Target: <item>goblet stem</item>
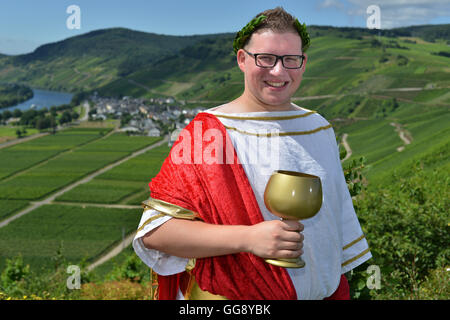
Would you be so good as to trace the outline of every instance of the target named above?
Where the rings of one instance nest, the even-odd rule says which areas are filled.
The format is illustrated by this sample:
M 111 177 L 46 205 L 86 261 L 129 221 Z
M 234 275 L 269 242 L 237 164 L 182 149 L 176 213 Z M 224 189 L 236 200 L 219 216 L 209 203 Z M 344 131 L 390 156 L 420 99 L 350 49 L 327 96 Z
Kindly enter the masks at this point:
M 281 267 L 290 268 L 302 268 L 306 265 L 305 264 L 304 260 L 300 257 L 296 258 L 290 258 L 270 259 L 264 259 L 267 263 Z M 280 217 L 280 221 L 287 220 L 281 217 Z

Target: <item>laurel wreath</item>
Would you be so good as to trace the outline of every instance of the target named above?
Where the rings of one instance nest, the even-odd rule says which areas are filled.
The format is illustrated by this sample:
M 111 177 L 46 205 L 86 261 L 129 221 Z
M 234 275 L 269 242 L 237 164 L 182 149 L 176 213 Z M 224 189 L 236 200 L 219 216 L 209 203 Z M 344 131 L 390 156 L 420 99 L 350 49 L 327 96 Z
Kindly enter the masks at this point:
M 233 47 L 235 54 L 239 49 L 243 48 L 247 40 L 258 26 L 268 17 L 264 15 L 257 16 L 253 19 L 237 33 L 233 42 Z M 306 29 L 306 23 L 301 24 L 296 18 L 294 25 L 298 32 L 302 40 L 302 47 L 304 52 L 309 48 L 310 44 L 310 38 L 308 33 Z

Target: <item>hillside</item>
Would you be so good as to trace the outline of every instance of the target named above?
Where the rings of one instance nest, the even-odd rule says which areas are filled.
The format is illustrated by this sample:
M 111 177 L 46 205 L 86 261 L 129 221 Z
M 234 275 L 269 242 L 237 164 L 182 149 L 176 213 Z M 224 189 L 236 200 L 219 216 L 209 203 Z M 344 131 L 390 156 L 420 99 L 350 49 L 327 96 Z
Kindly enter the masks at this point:
M 309 59 L 302 84 L 297 93 L 297 97 L 330 95 L 355 94 L 363 95 L 369 92 L 382 92 L 399 88 L 447 88 L 450 84 L 448 57 L 438 53 L 449 52 L 446 40 L 440 39 L 429 42 L 417 37 L 396 36 L 390 37 L 374 34 L 370 30 L 351 28 L 311 27 L 312 44 L 308 52 Z M 214 40 L 204 40 L 182 50 L 177 54 L 161 60 L 154 64 L 104 86 L 99 90 L 106 95 L 125 95 L 132 92 L 143 96 L 162 95 L 174 96 L 179 99 L 198 103 L 203 101 L 210 104 L 220 103 L 237 97 L 243 90 L 243 77 L 235 62 L 235 57 L 231 52 L 232 34 L 224 34 Z M 332 117 L 347 116 L 350 112 L 339 107 L 333 113 L 326 104 L 329 99 L 304 102 L 313 107 L 321 107 Z M 361 115 L 368 110 L 362 107 L 365 103 L 355 111 Z M 398 97 L 408 96 L 409 92 L 398 92 Z M 446 31 L 450 30 L 450 24 L 440 28 Z
M 135 31 L 123 28 L 114 28 L 110 29 L 98 30 L 60 41 L 40 46 L 32 53 L 21 55 L 0 57 L 0 79 L 4 82 L 20 82 L 29 84 L 34 87 L 73 92 L 83 90 L 90 90 L 108 83 L 119 77 L 125 76 L 168 55 L 172 55 L 185 47 L 210 36 L 206 35 L 196 36 L 169 36 Z
M 167 95 L 190 100 L 227 100 L 239 94 L 242 89 L 242 76 L 235 65 L 232 47 L 233 33 L 223 34 L 188 36 L 169 36 L 135 31 L 123 28 L 113 28 L 94 31 L 78 36 L 41 46 L 29 54 L 14 56 L 0 56 L 0 81 L 24 83 L 31 86 L 72 92 L 99 89 L 105 94 L 143 96 Z M 345 87 L 358 87 L 357 81 L 366 81 L 368 77 L 383 70 L 384 79 L 387 73 L 403 77 L 405 69 L 419 80 L 402 84 L 406 86 L 416 86 L 427 82 L 419 79 L 424 72 L 439 80 L 447 71 L 439 66 L 447 63 L 447 57 L 436 55 L 441 52 L 447 53 L 450 25 L 435 25 L 377 31 L 360 28 L 339 28 L 323 26 L 309 26 L 312 42 L 312 46 L 308 53 L 310 58 L 305 80 L 298 95 L 330 94 L 329 90 L 340 91 Z M 422 63 L 431 59 L 436 68 L 419 68 Z M 396 82 L 394 77 L 381 83 L 375 82 L 381 86 L 388 86 Z M 394 68 L 390 62 L 405 64 L 406 68 Z M 349 82 L 342 83 L 342 71 Z M 400 56 L 412 56 L 407 61 Z M 384 64 L 376 64 L 380 59 L 384 60 Z M 326 81 L 313 81 L 325 77 Z

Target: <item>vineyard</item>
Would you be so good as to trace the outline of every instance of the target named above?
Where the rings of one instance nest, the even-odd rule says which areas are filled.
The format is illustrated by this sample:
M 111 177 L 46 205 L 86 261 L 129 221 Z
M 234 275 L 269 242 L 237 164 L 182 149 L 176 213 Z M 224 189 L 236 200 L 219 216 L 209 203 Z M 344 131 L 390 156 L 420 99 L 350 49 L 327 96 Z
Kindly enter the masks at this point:
M 52 260 L 61 245 L 65 257 L 69 263 L 77 264 L 83 259 L 90 260 L 102 254 L 115 243 L 121 240 L 122 232 L 129 233 L 135 230 L 137 221 L 142 213 L 140 209 L 122 209 L 75 206 L 52 204 L 43 206 L 3 227 L 0 232 L 0 250 L 2 257 L 0 268 L 4 268 L 5 257 L 13 257 L 21 254 L 25 263 L 30 265 L 32 269 L 36 271 L 53 267 Z
M 90 173 L 100 169 L 109 164 L 120 159 L 141 148 L 155 141 L 155 138 L 145 137 L 139 137 L 131 139 L 124 134 L 114 133 L 81 146 L 73 148 L 57 156 L 18 174 L 10 178 L 0 182 L 0 199 L 20 199 L 37 200 L 85 176 Z M 22 157 L 26 158 L 28 155 L 22 153 Z M 3 151 L 8 153 L 8 150 Z
M 7 260 L 19 256 L 35 272 L 47 270 L 52 266 L 52 258 L 58 251 L 69 261 L 75 264 L 85 261 L 92 261 L 106 252 L 115 244 L 122 240 L 123 235 L 132 233 L 136 228 L 142 211 L 138 204 L 147 197 L 146 183 L 158 169 L 151 166 L 161 164 L 168 146 L 158 147 L 156 153 L 151 149 L 141 155 L 126 161 L 102 175 L 63 194 L 55 201 L 40 206 L 23 216 L 0 228 L 0 270 L 4 269 Z M 1 167 L 0 190 L 0 223 L 6 218 L 10 218 L 36 201 L 43 201 L 50 195 L 98 170 L 129 156 L 134 152 L 148 147 L 162 139 L 158 137 L 132 137 L 103 128 L 72 128 L 0 150 Z M 127 208 L 108 208 L 91 204 L 106 204 L 117 203 L 125 197 L 137 205 Z M 71 202 L 83 202 L 78 205 Z M 140 168 L 137 174 L 135 168 Z
M 77 187 L 57 198 L 56 201 L 77 202 L 85 202 L 98 203 L 139 205 L 142 200 L 148 196 L 148 183 L 152 177 L 157 174 L 164 158 L 168 153 L 170 149 L 166 146 L 160 146 L 132 159 L 131 159 L 116 167 L 102 174 L 91 181 Z
M 91 129 L 87 130 L 83 129 L 67 129 L 55 135 L 48 135 L 42 138 L 23 143 L 4 149 L 0 149 L 0 180 L 3 180 L 7 177 L 15 173 L 36 165 L 57 155 L 62 152 L 66 151 L 94 140 L 101 137 L 100 133 L 107 130 Z

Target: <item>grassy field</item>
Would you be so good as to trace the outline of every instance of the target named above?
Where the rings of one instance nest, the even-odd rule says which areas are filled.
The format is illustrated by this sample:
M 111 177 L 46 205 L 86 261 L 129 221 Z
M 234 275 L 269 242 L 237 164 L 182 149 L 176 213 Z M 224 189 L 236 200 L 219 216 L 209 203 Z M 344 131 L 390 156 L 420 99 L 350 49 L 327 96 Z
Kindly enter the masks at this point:
M 98 179 L 94 179 L 86 184 L 83 184 L 65 193 L 56 199 L 56 201 L 93 203 L 116 204 L 126 197 L 141 192 L 144 187 L 143 183 L 131 181 L 106 180 Z
M 338 134 L 348 133 L 348 141 L 353 153 L 346 163 L 363 156 L 367 159 L 366 175 L 370 182 L 374 184 L 389 181 L 394 172 L 405 176 L 415 162 L 435 163 L 428 168 L 436 166 L 448 166 L 449 161 L 447 157 L 450 147 L 450 129 L 448 125 L 450 121 L 450 114 L 447 107 L 433 106 L 427 106 L 420 104 L 402 102 L 397 110 L 385 118 L 365 120 L 359 120 L 337 130 Z M 393 122 L 398 123 L 403 129 L 411 140 L 411 144 L 406 144 L 402 141 L 392 125 Z M 399 152 L 396 148 L 404 146 L 403 151 Z
M 11 140 L 17 139 L 17 135 L 16 133 L 18 129 L 22 130 L 22 128 L 18 127 L 8 126 L 4 125 L 0 125 L 0 144 Z M 26 137 L 35 134 L 39 133 L 39 130 L 32 128 L 27 128 L 26 130 L 26 134 L 22 134 L 22 137 Z
M 90 261 L 103 253 L 121 239 L 123 231 L 127 234 L 135 230 L 141 214 L 141 209 L 119 209 L 58 205 L 43 206 L 0 229 L 0 270 L 4 267 L 5 259 L 13 256 L 22 255 L 25 263 L 30 265 L 32 269 L 39 270 L 53 267 L 52 260 L 56 255 L 57 250 L 62 246 L 62 253 L 67 260 L 76 264 L 83 259 Z
M 36 165 L 63 152 L 101 138 L 100 132 L 106 132 L 108 131 L 97 129 L 68 129 L 53 135 L 48 135 L 44 137 L 15 145 L 7 148 L 0 149 L 0 181 L 5 178 L 11 175 Z
M 0 199 L 26 199 L 35 200 L 43 197 L 85 176 L 90 173 L 100 169 L 109 164 L 125 157 L 132 152 L 156 142 L 160 138 L 148 137 L 130 137 L 121 133 L 116 133 L 102 139 L 97 140 L 74 149 L 50 160 L 39 166 L 36 166 L 20 174 L 0 182 Z
M 17 211 L 26 207 L 29 203 L 28 201 L 24 200 L 0 200 L 0 221 L 5 218 L 11 215 Z
M 135 151 L 157 142 L 161 138 L 138 136 L 130 136 L 120 133 L 106 135 L 110 129 L 89 127 L 83 128 L 74 128 L 0 150 L 3 176 L 0 182 L 0 220 L 10 216 L 27 206 L 30 200 L 36 200 L 80 179 L 86 175 L 126 156 Z M 42 268 L 51 268 L 52 260 L 60 246 L 63 245 L 62 253 L 67 260 L 77 263 L 83 259 L 91 261 L 120 240 L 123 231 L 127 234 L 135 230 L 141 214 L 142 209 L 115 209 L 82 205 L 78 206 L 56 203 L 43 206 L 0 229 L 0 271 L 4 266 L 5 260 L 22 254 L 25 262 L 35 270 Z M 147 180 L 157 172 L 169 149 L 167 146 L 162 146 L 130 160 L 88 183 L 81 185 L 57 199 L 63 201 L 105 204 L 134 200 L 138 204 L 147 197 L 148 191 Z
M 118 204 L 116 203 L 138 205 L 149 196 L 148 183 L 158 172 L 162 164 L 170 149 L 167 145 L 163 145 L 134 158 L 129 160 L 97 177 L 90 182 L 77 187 L 57 198 L 55 201 L 105 203 Z

